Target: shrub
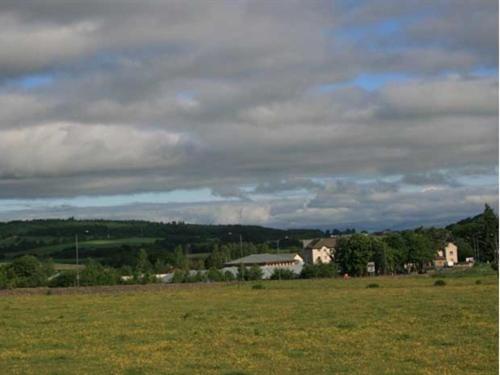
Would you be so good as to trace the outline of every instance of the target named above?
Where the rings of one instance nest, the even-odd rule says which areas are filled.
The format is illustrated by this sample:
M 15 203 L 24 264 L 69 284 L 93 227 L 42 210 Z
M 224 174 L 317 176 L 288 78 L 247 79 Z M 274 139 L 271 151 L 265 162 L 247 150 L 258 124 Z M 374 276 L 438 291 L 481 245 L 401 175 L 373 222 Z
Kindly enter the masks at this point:
M 228 271 L 225 271 L 224 274 L 224 280 L 227 281 L 233 281 L 235 280 L 235 276 L 232 272 Z
M 6 266 L 4 266 L 0 265 L 0 289 L 4 289 L 8 288 L 8 284 L 9 286 L 6 270 Z
M 185 270 L 179 269 L 174 272 L 171 283 L 184 283 L 187 276 L 187 272 Z
M 187 276 L 184 281 L 185 282 L 189 282 L 193 283 L 200 282 L 205 282 L 209 279 L 207 279 L 207 274 L 203 272 L 199 271 L 191 275 L 188 270 L 187 275 Z
M 36 257 L 27 255 L 15 259 L 12 263 L 6 266 L 5 271 L 5 276 L 7 283 L 10 287 L 31 287 L 46 286 L 48 283 L 48 278 L 50 270 L 41 263 L 40 263 Z
M 379 284 L 375 283 L 371 283 L 367 285 L 367 288 L 379 288 Z
M 300 277 L 308 279 L 309 278 L 329 278 L 337 276 L 337 268 L 335 264 L 331 262 L 331 263 L 309 264 L 304 265 L 301 272 Z
M 255 265 L 249 268 L 247 274 L 247 280 L 261 280 L 263 276 L 263 272 L 261 268 L 259 266 Z
M 257 280 L 261 280 L 263 275 L 263 271 L 262 270 L 259 266 L 255 265 L 249 268 L 245 267 L 239 267 L 238 272 L 237 279 L 242 280 L 252 281 Z
M 447 283 L 443 280 L 439 279 L 434 282 L 434 286 L 445 286 L 446 284 Z
M 93 260 L 89 260 L 86 265 L 84 269 L 80 273 L 80 285 L 86 286 L 105 285 L 115 285 L 119 283 L 121 279 L 118 271 L 112 268 L 105 267 L 99 263 Z
M 68 287 L 75 286 L 76 284 L 76 272 L 74 271 L 64 271 L 53 277 L 49 282 L 49 287 Z
M 225 277 L 224 273 L 221 271 L 213 267 L 209 269 L 207 273 L 207 279 L 210 281 L 217 282 L 224 281 Z
M 296 278 L 296 275 L 292 270 L 288 269 L 279 268 L 275 268 L 271 276 L 272 281 L 273 280 L 288 280 Z

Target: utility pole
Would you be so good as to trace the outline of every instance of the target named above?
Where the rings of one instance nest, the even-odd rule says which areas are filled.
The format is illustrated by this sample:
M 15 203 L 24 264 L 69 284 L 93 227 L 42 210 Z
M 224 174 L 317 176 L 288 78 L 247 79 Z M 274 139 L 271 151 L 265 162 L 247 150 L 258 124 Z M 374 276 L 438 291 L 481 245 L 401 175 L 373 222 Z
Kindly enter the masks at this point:
M 240 257 L 243 257 L 243 247 L 242 240 L 242 236 L 240 233 L 239 237 L 240 243 Z
M 75 234 L 75 243 L 76 261 L 76 283 L 78 288 L 80 285 L 80 281 L 79 262 L 79 258 L 78 239 L 78 234 Z
M 277 242 L 277 246 L 276 251 L 278 256 L 280 252 L 280 246 L 279 248 L 280 240 L 282 239 L 279 239 L 275 242 Z M 280 267 L 278 270 L 278 277 L 280 281 L 281 279 L 281 272 L 282 268 Z M 284 239 L 287 240 L 288 238 L 288 236 L 285 236 Z
M 239 236 L 240 244 L 240 265 L 241 281 L 243 281 L 243 272 L 244 274 L 243 267 L 242 263 L 243 253 L 242 236 L 240 232 Z

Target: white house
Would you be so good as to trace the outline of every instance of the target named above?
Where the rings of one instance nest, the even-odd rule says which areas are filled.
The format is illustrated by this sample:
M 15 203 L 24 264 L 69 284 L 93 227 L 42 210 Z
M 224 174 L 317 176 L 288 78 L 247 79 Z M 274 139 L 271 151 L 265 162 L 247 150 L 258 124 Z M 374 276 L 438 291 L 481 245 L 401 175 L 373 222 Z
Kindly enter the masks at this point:
M 435 260 L 435 264 L 439 267 L 439 265 L 441 265 L 440 261 L 445 261 L 441 263 L 445 263 L 446 267 L 452 267 L 456 264 L 458 263 L 458 250 L 457 246 L 453 243 L 452 242 L 448 242 L 443 248 L 437 251 L 437 256 Z
M 314 264 L 323 263 L 330 263 L 334 259 L 336 244 L 337 246 L 337 238 L 333 237 L 328 238 L 322 238 L 310 240 L 303 240 L 303 249 L 301 253 L 303 258 L 306 263 Z

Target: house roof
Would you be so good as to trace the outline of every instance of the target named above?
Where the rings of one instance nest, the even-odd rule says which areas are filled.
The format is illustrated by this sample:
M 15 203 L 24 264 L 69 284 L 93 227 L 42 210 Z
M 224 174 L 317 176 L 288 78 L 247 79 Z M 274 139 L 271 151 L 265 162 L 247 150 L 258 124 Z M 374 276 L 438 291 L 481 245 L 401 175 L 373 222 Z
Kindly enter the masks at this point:
M 287 262 L 291 262 L 295 261 L 298 254 L 292 253 L 272 254 L 264 253 L 262 254 L 254 254 L 228 262 L 224 265 L 229 266 L 236 266 L 242 264 L 261 264 L 272 263 Z
M 333 237 L 328 237 L 330 238 L 323 238 L 315 239 L 308 243 L 306 247 L 304 248 L 309 249 L 319 249 L 323 247 L 331 248 L 335 248 L 337 243 L 337 238 Z

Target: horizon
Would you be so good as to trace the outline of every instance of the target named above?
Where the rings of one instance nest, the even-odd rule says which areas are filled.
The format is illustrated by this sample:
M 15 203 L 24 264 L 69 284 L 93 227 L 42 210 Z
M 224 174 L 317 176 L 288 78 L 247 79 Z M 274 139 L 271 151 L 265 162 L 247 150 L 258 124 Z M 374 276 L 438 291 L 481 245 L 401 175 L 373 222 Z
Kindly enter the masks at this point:
M 191 224 L 256 225 L 272 228 L 353 228 L 372 231 L 445 225 L 479 214 L 487 203 L 498 213 L 498 2 L 485 1 L 458 3 L 436 1 L 429 4 L 395 1 L 249 1 L 221 2 L 146 1 L 139 3 L 102 0 L 76 4 L 3 1 L 0 6 L 3 33 L 0 44 L 0 222 L 49 218 L 144 220 L 156 222 L 182 221 Z
M 17 219 L 5 221 L 0 219 L 0 224 L 6 224 L 18 222 L 45 221 L 76 221 L 117 222 L 142 222 L 147 223 L 170 224 L 196 225 L 237 227 L 238 226 L 252 226 L 285 231 L 302 230 L 318 230 L 326 233 L 336 230 L 344 231 L 350 229 L 354 229 L 358 233 L 367 232 L 371 234 L 382 231 L 389 231 L 394 232 L 412 230 L 422 227 L 423 228 L 444 228 L 464 220 L 473 218 L 482 214 L 483 212 L 478 213 L 467 217 L 457 218 L 451 222 L 443 223 L 436 225 L 431 225 L 425 226 L 421 225 L 409 226 L 404 226 L 389 228 L 387 227 L 383 229 L 378 228 L 357 228 L 353 226 L 345 225 L 327 225 L 296 227 L 277 227 L 255 224 L 223 223 L 215 224 L 193 223 L 181 221 L 168 221 L 170 222 L 139 219 L 117 219 L 93 218 L 88 218 L 82 217 L 78 218 L 72 217 L 50 217 L 22 219 Z

